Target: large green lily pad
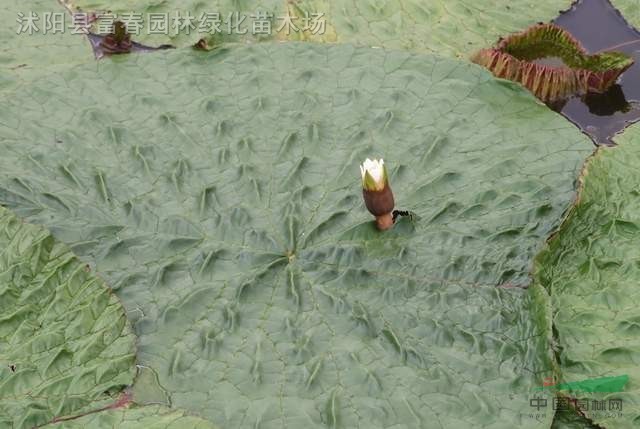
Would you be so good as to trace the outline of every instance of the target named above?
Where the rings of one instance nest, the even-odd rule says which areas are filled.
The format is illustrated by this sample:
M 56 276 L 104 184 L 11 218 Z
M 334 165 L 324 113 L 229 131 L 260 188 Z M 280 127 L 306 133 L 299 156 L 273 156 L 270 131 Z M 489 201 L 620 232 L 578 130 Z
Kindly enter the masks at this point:
M 72 416 L 101 408 L 114 402 L 118 391 L 133 381 L 135 353 L 134 338 L 122 307 L 116 297 L 102 281 L 89 273 L 85 265 L 79 262 L 67 247 L 55 241 L 48 232 L 37 226 L 26 224 L 3 208 L 0 208 L 0 427 L 27 428 L 47 423 L 58 417 Z
M 640 129 L 633 127 L 615 141 L 620 145 L 614 148 L 601 148 L 588 164 L 583 178 L 584 184 L 579 203 L 560 231 L 537 261 L 537 277 L 542 285 L 548 289 L 552 299 L 562 381 L 571 382 L 594 378 L 628 375 L 629 380 L 622 392 L 587 392 L 580 394 L 568 392 L 564 394 L 606 402 L 606 411 L 588 409 L 585 414 L 599 424 L 608 428 L 634 428 L 640 420 L 640 375 L 637 358 L 640 347 L 637 340 L 639 295 L 637 285 L 640 272 L 638 267 L 640 240 L 640 222 L 638 194 L 640 179 L 636 166 L 640 160 Z M 622 399 L 622 417 L 615 408 L 610 415 L 609 400 Z
M 216 426 L 207 421 L 197 417 L 189 415 L 182 410 L 174 410 L 158 406 L 148 406 L 144 407 L 138 407 L 106 410 L 98 413 L 89 414 L 76 419 L 60 422 L 47 427 L 54 429 L 78 429 L 93 428 L 130 429 L 216 429 Z
M 315 13 L 324 13 L 328 30 L 323 34 L 300 33 L 306 40 L 354 43 L 367 46 L 377 46 L 394 49 L 403 49 L 418 52 L 430 52 L 459 57 L 465 57 L 477 50 L 494 44 L 498 38 L 523 29 L 537 22 L 550 20 L 556 17 L 560 10 L 570 7 L 571 1 L 546 1 L 538 2 L 527 0 L 507 1 L 503 0 L 497 1 L 443 0 L 433 1 L 411 0 L 349 0 L 345 1 L 319 0 L 301 0 L 290 3 L 290 10 L 298 16 Z
M 631 0 L 611 0 L 612 5 L 621 12 L 622 16 L 626 19 L 629 24 L 637 27 L 640 26 L 640 6 L 637 1 Z
M 549 427 L 551 414 L 542 423 L 520 414 L 530 412 L 529 395 L 551 369 L 546 295 L 541 288 L 525 289 L 532 260 L 574 199 L 574 178 L 593 147 L 586 137 L 515 84 L 497 80 L 477 65 L 439 57 L 341 45 L 264 43 L 207 53 L 177 51 L 110 59 L 93 66 L 70 67 L 75 91 L 68 91 L 55 75 L 18 89 L 27 97 L 2 99 L 6 112 L 0 127 L 0 202 L 33 221 L 44 224 L 108 279 L 125 306 L 139 336 L 139 363 L 157 372 L 157 384 L 169 395 L 171 404 L 194 412 L 223 427 L 444 427 Z M 404 218 L 388 233 L 377 232 L 362 202 L 358 164 L 372 155 L 385 158 L 398 207 L 416 212 L 415 219 Z
M 197 18 L 204 12 L 218 12 L 223 22 L 230 13 L 237 12 L 247 15 L 244 28 L 249 32 L 245 35 L 228 34 L 227 25 L 222 25 L 223 34 L 213 36 L 214 41 L 265 40 L 272 39 L 351 43 L 366 46 L 373 46 L 422 52 L 431 52 L 455 56 L 465 56 L 481 48 L 490 46 L 500 37 L 512 32 L 519 31 L 539 21 L 548 21 L 556 17 L 559 11 L 570 7 L 571 1 L 560 1 L 502 0 L 498 1 L 444 0 L 426 2 L 422 0 L 350 0 L 343 1 L 313 0 L 278 1 L 274 0 L 247 1 L 221 0 L 203 2 L 194 0 L 180 1 L 149 2 L 145 0 L 75 0 L 72 4 L 86 11 L 110 10 L 117 14 L 131 12 L 152 13 L 168 13 L 172 15 L 179 11 L 189 12 Z M 138 37 L 142 41 L 155 44 L 172 43 L 181 46 L 194 44 L 202 35 L 192 32 L 187 35 L 185 31 L 177 34 L 149 34 L 145 31 Z M 273 31 L 271 35 L 252 35 L 255 11 L 267 11 L 273 14 Z M 281 17 L 288 15 L 292 17 L 292 22 L 298 29 L 274 31 L 282 26 Z M 313 27 L 313 22 L 305 19 L 313 18 L 315 14 L 324 14 L 318 21 L 325 20 L 325 31 Z
M 48 34 L 44 34 L 44 22 L 47 15 L 51 18 L 57 14 L 61 14 L 66 20 L 67 25 L 71 25 L 71 19 L 63 8 L 56 1 L 46 0 L 3 0 L 0 6 L 0 70 L 0 91 L 14 87 L 19 84 L 40 76 L 61 73 L 61 68 L 71 64 L 89 63 L 95 61 L 89 43 L 84 36 L 71 34 L 71 30 L 67 28 L 65 31 L 53 34 L 51 29 L 47 30 Z M 33 11 L 37 31 L 28 32 L 25 22 Z M 24 29 L 17 21 L 21 12 L 23 15 Z

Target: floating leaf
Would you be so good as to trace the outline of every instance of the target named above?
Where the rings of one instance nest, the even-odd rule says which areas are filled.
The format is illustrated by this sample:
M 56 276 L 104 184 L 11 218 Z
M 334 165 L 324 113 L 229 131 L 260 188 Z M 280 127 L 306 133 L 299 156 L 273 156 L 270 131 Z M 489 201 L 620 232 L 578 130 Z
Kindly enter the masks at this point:
M 551 414 L 542 423 L 520 415 L 530 410 L 529 395 L 550 370 L 548 298 L 541 288 L 496 287 L 527 285 L 532 260 L 575 197 L 574 181 L 593 144 L 569 123 L 539 103 L 522 87 L 496 79 L 479 66 L 458 60 L 345 45 L 297 43 L 263 43 L 208 52 L 167 51 L 74 67 L 75 92 L 52 84 L 52 77 L 18 88 L 25 97 L 54 92 L 35 106 L 14 95 L 1 99 L 9 112 L 0 124 L 0 202 L 45 225 L 106 276 L 121 299 L 139 335 L 139 364 L 154 370 L 173 407 L 185 408 L 222 426 L 273 428 L 427 427 L 436 420 L 445 428 L 549 427 Z M 359 162 L 371 155 L 385 158 L 398 208 L 417 214 L 399 218 L 391 231 L 377 232 L 363 202 Z M 45 145 L 42 134 L 51 128 L 65 134 L 62 145 Z M 20 135 L 19 145 L 4 135 Z
M 608 386 L 588 386 L 579 390 L 589 393 L 576 396 L 604 402 L 605 411 L 591 408 L 584 413 L 601 427 L 634 428 L 640 417 L 640 373 L 639 366 L 640 346 L 637 339 L 640 329 L 638 280 L 640 276 L 640 201 L 640 174 L 636 167 L 640 162 L 640 128 L 632 126 L 620 137 L 616 138 L 618 146 L 614 148 L 600 148 L 587 165 L 582 179 L 584 183 L 578 204 L 546 250 L 536 260 L 536 278 L 548 291 L 552 300 L 560 369 L 563 383 L 572 383 L 604 377 L 617 377 L 624 382 L 624 389 L 618 393 Z M 610 408 L 610 401 L 620 401 L 621 417 L 616 408 Z
M 626 69 L 633 64 L 633 59 L 626 54 L 619 52 L 607 52 L 599 54 L 589 55 L 579 42 L 563 29 L 553 24 L 538 24 L 522 32 L 511 35 L 501 40 L 495 48 L 481 50 L 472 57 L 472 61 L 489 69 L 495 76 L 518 82 L 530 90 L 543 101 L 552 101 L 567 97 L 568 95 L 585 93 L 589 91 L 599 93 L 606 91 Z M 544 58 L 559 58 L 563 64 L 559 65 L 542 64 L 535 61 Z
M 610 0 L 611 4 L 619 11 L 630 24 L 636 27 L 640 26 L 640 8 L 638 4 L 635 0 Z
M 19 84 L 40 76 L 57 74 L 59 70 L 72 64 L 91 63 L 94 59 L 89 45 L 83 37 L 78 35 L 73 35 L 69 29 L 64 32 L 43 34 L 43 12 L 58 13 L 65 13 L 64 9 L 58 4 L 49 0 L 3 0 L 0 5 L 0 39 L 0 91 L 7 89 L 12 89 Z M 36 14 L 39 31 L 30 33 L 25 27 L 31 13 Z M 0 116 L 4 116 L 2 111 L 0 106 Z
M 55 419 L 97 410 L 116 401 L 116 395 L 123 387 L 132 383 L 135 357 L 134 338 L 122 307 L 113 293 L 102 281 L 91 274 L 85 265 L 79 262 L 67 247 L 57 242 L 48 232 L 37 226 L 25 224 L 5 209 L 0 207 L 0 427 L 29 428 L 47 423 Z
M 166 0 L 159 2 L 144 0 L 72 0 L 73 5 L 84 11 L 111 11 L 119 15 L 132 12 L 169 14 L 172 18 L 179 13 L 184 17 L 187 11 L 194 17 L 197 28 L 202 13 L 218 13 L 221 21 L 220 31 L 215 34 L 205 34 L 199 28 L 177 31 L 172 28 L 163 34 L 142 30 L 138 40 L 148 45 L 172 44 L 179 47 L 195 45 L 201 38 L 200 48 L 218 46 L 224 42 L 279 40 L 342 43 L 442 54 L 454 57 L 464 57 L 490 43 L 501 35 L 516 31 L 540 21 L 547 21 L 555 17 L 560 9 L 571 7 L 572 0 L 535 1 L 531 0 L 456 0 L 436 1 L 412 0 L 297 0 L 293 1 L 271 0 Z M 264 34 L 253 31 L 258 11 L 270 12 L 271 34 Z M 324 31 L 312 31 L 309 20 L 321 15 L 325 25 Z M 245 17 L 240 34 L 233 28 L 238 19 L 235 13 Z M 294 28 L 282 28 L 286 14 L 291 17 Z
M 205 420 L 195 416 L 191 416 L 183 410 L 170 409 L 160 406 L 137 407 L 107 410 L 97 413 L 93 413 L 74 419 L 57 423 L 46 427 L 53 429 L 83 429 L 87 428 L 96 429 L 104 428 L 115 429 L 216 429 L 217 427 Z

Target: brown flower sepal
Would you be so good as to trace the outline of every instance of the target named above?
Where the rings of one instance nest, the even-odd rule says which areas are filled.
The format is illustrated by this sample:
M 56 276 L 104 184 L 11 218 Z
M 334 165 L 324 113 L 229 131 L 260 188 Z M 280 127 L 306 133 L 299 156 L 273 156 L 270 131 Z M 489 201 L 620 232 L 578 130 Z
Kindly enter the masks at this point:
M 393 218 L 392 214 L 394 207 L 394 197 L 390 187 L 387 182 L 383 189 L 379 191 L 363 189 L 363 196 L 366 206 L 370 213 L 376 217 L 376 224 L 380 230 L 385 230 L 391 228 L 393 225 Z
M 370 213 L 376 216 L 384 215 L 392 212 L 394 207 L 394 197 L 389 185 L 385 184 L 384 188 L 380 191 L 375 191 L 363 189 L 363 196 L 366 206 Z

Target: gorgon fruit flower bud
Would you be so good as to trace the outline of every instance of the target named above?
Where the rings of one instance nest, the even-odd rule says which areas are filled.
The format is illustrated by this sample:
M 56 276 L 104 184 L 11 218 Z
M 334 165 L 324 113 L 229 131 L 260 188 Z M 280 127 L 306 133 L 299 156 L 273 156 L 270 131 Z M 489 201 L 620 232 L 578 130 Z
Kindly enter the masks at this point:
M 363 196 L 366 206 L 370 213 L 376 217 L 376 224 L 379 230 L 385 230 L 393 227 L 393 218 L 392 213 L 394 206 L 394 197 L 388 182 L 388 177 L 386 169 L 383 159 L 377 160 L 371 160 L 367 158 L 360 167 L 362 178 Z

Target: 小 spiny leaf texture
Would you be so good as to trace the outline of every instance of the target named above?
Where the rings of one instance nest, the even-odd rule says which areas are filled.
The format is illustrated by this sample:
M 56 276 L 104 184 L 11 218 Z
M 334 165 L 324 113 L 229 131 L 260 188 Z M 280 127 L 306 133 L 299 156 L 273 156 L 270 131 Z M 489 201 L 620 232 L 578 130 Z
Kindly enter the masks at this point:
M 152 369 L 172 404 L 223 427 L 260 428 L 550 427 L 551 412 L 541 422 L 527 417 L 530 393 L 550 371 L 548 298 L 540 287 L 526 291 L 532 260 L 575 197 L 574 180 L 592 147 L 587 138 L 517 85 L 498 80 L 474 64 L 435 56 L 340 45 L 293 43 L 264 43 L 209 52 L 176 51 L 108 58 L 94 65 L 80 65 L 23 85 L 3 98 L 0 131 L 0 203 L 33 222 L 42 223 L 108 280 L 123 303 L 138 335 L 138 363 Z M 386 233 L 377 231 L 363 203 L 359 165 L 367 157 L 384 158 L 398 209 L 412 211 Z

